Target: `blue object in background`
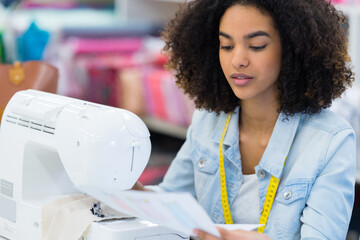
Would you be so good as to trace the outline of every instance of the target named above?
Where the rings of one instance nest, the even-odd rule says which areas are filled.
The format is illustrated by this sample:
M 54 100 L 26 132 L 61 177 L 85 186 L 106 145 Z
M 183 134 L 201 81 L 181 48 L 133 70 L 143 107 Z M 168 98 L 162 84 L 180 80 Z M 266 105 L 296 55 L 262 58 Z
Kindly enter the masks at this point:
M 18 2 L 20 2 L 20 0 L 0 0 L 0 2 L 3 6 L 7 8 L 8 7 L 9 7 Z
M 26 31 L 22 36 L 18 37 L 17 41 L 18 59 L 21 61 L 38 60 L 42 60 L 43 53 L 46 46 L 49 40 L 50 34 L 47 32 L 39 29 L 35 23 L 36 22 L 32 22 L 29 27 Z

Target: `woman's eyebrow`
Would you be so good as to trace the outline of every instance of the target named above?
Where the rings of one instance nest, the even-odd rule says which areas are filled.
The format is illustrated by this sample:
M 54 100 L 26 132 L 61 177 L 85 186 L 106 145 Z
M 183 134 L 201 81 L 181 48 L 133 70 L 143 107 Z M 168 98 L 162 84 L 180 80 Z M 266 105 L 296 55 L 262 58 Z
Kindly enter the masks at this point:
M 248 34 L 244 36 L 244 39 L 249 39 L 260 36 L 265 36 L 271 38 L 269 34 L 267 32 L 263 31 L 255 31 L 257 32 L 253 32 Z M 221 31 L 219 32 L 219 36 L 221 36 L 227 38 L 231 40 L 233 38 L 228 34 L 225 33 Z
M 219 36 L 222 36 L 229 39 L 231 39 L 233 38 L 229 35 L 225 33 L 220 31 L 219 34 Z
M 260 36 L 265 36 L 271 38 L 269 34 L 263 31 L 258 31 L 251 33 L 244 36 L 244 39 L 248 39 Z

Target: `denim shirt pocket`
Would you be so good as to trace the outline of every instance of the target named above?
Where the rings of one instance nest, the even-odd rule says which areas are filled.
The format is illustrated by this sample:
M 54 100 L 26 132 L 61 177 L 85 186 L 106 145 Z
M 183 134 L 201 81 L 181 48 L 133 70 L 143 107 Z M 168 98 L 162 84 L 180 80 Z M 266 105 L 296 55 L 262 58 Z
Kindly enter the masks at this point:
M 204 147 L 197 143 L 193 151 L 193 157 L 194 171 L 195 189 L 198 196 L 207 188 L 211 188 L 211 182 L 215 180 L 214 176 L 217 171 L 219 167 L 218 156 L 210 151 L 210 150 Z
M 300 230 L 300 219 L 301 215 L 306 203 L 306 199 L 308 195 L 309 187 L 309 182 L 300 180 L 298 181 L 290 181 L 293 183 L 286 183 L 279 186 L 274 203 L 274 224 L 278 230 L 277 234 L 279 237 L 279 239 L 291 239 L 298 235 Z

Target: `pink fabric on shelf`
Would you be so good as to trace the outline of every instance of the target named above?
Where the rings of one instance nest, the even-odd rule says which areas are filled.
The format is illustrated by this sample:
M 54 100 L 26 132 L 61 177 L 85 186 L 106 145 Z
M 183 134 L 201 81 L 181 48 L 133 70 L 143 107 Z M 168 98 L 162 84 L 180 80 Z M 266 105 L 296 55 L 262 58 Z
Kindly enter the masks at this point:
M 110 53 L 123 52 L 133 52 L 138 51 L 142 48 L 143 44 L 143 40 L 140 38 L 124 38 L 102 39 L 94 39 L 76 38 L 72 38 L 68 40 L 70 44 L 73 48 L 75 54 L 90 53 L 102 53 L 106 52 Z
M 25 8 L 51 8 L 64 9 L 68 9 L 77 7 L 78 4 L 74 1 L 67 1 L 51 3 L 52 2 L 45 2 L 31 1 L 27 0 L 29 1 L 24 1 L 24 3 L 22 3 L 22 7 Z
M 69 74 L 74 76 L 72 79 L 73 83 L 69 82 L 66 87 L 72 88 L 65 93 L 70 94 L 78 94 L 82 99 L 111 106 L 128 108 L 139 115 L 145 115 L 160 119 L 175 125 L 186 126 L 190 125 L 194 105 L 176 85 L 174 76 L 162 67 L 168 61 L 167 57 L 148 49 L 146 45 L 146 39 L 137 37 L 113 38 L 84 38 L 75 37 L 66 39 L 67 49 L 73 50 L 71 57 L 66 63 L 70 66 L 74 68 Z M 138 72 L 135 78 L 123 77 L 129 70 Z M 73 92 L 74 86 L 78 86 L 79 91 Z M 136 96 L 138 92 L 142 96 Z
M 155 71 L 151 72 L 149 77 L 150 83 L 150 89 L 153 93 L 154 106 L 155 116 L 161 119 L 165 120 L 167 119 L 166 108 L 165 106 L 166 102 L 163 93 L 161 89 L 161 82 L 164 76 L 164 71 L 160 70 L 153 70 Z
M 166 121 L 175 125 L 188 126 L 191 121 L 194 106 L 187 96 L 184 95 L 183 90 L 179 89 L 175 82 L 175 77 L 166 70 L 154 67 L 149 67 L 143 71 L 144 75 L 143 81 L 144 87 L 144 92 L 147 115 Z
M 166 120 L 173 124 L 179 124 L 179 119 L 181 119 L 181 109 L 176 105 L 176 101 L 177 97 L 173 90 L 174 88 L 175 83 L 175 79 L 172 77 L 170 73 L 166 72 L 165 72 L 162 77 L 161 82 L 161 90 L 164 96 L 165 102 L 165 106 L 167 119 Z
M 145 101 L 145 106 L 147 115 L 150 116 L 154 116 L 155 109 L 154 104 L 155 104 L 153 100 L 154 99 L 152 90 L 151 92 L 150 90 L 151 88 L 151 83 L 150 81 L 149 74 L 153 69 L 153 67 L 147 66 L 143 66 L 141 67 L 143 78 L 143 89 Z

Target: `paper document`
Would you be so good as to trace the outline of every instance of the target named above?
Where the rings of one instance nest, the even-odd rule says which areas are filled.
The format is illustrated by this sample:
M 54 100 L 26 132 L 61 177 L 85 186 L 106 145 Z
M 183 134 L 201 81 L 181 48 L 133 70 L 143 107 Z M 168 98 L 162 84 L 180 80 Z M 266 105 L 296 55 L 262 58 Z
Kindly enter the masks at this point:
M 140 191 L 121 191 L 114 193 L 110 193 L 89 187 L 82 187 L 78 189 L 106 204 L 110 207 L 118 211 L 170 228 L 188 235 L 193 235 L 193 230 L 196 228 L 207 232 L 215 236 L 220 237 L 219 233 L 215 225 L 202 207 L 198 203 L 190 193 L 160 193 Z M 232 229 L 239 229 L 251 230 L 259 226 L 257 225 L 244 225 L 243 228 L 239 224 Z

